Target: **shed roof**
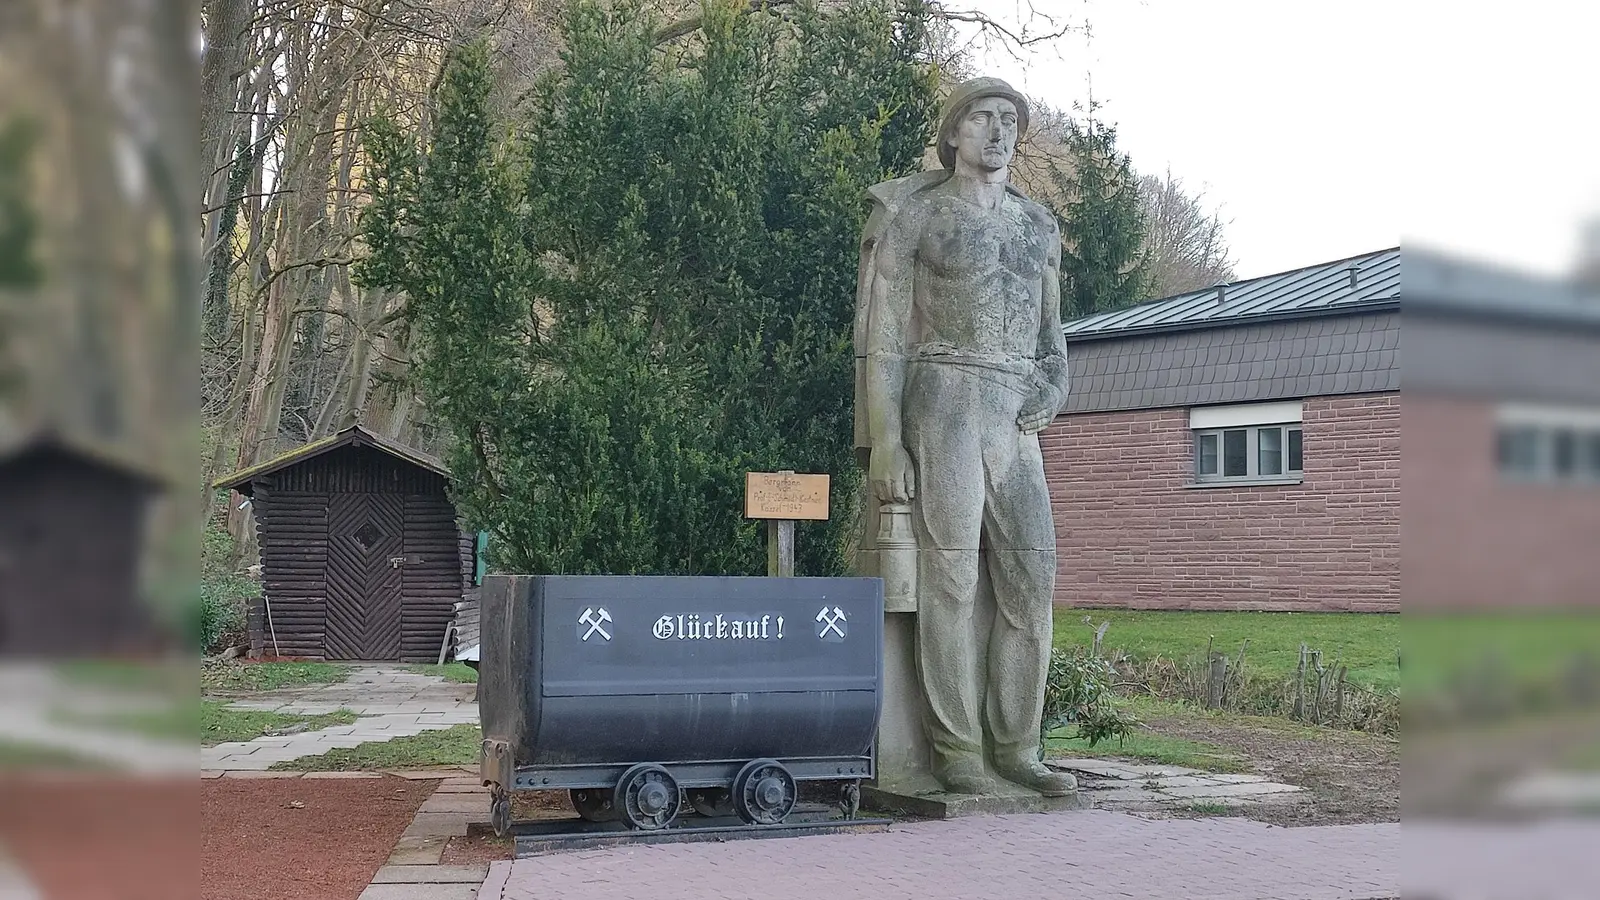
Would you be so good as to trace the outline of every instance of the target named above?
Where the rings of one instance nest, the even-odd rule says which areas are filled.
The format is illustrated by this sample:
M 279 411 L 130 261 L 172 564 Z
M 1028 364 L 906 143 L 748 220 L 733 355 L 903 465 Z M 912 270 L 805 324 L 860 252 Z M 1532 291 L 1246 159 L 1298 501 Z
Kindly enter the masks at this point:
M 0 435 L 0 468 L 27 461 L 49 456 L 67 459 L 119 476 L 148 490 L 160 490 L 169 486 L 169 479 L 154 469 L 135 461 L 120 451 L 107 445 L 72 436 L 51 427 L 22 433 L 11 433 Z
M 1180 330 L 1367 311 L 1397 307 L 1400 299 L 1401 255 L 1399 247 L 1388 249 L 1151 301 L 1132 307 L 1073 320 L 1062 326 L 1068 342 L 1159 331 Z
M 256 478 L 273 473 L 340 448 L 368 446 L 411 464 L 449 478 L 450 472 L 439 459 L 374 433 L 358 424 L 217 480 L 214 486 L 249 494 L 251 482 Z

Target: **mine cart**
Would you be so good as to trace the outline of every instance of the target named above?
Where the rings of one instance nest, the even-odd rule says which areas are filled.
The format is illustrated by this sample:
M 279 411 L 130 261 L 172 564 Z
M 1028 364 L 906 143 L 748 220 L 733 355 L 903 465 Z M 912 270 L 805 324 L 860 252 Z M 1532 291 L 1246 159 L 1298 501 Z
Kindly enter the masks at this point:
M 510 797 L 513 791 L 568 791 L 579 816 L 592 822 L 619 822 L 640 831 L 670 828 L 688 808 L 706 818 L 736 818 L 753 827 L 783 823 L 796 806 L 801 782 L 833 782 L 846 819 L 856 816 L 861 781 L 874 778 L 874 740 L 881 708 L 882 582 L 875 578 L 640 577 L 610 576 L 490 576 L 484 582 L 480 672 L 481 774 L 492 795 L 491 822 L 499 835 L 511 830 Z

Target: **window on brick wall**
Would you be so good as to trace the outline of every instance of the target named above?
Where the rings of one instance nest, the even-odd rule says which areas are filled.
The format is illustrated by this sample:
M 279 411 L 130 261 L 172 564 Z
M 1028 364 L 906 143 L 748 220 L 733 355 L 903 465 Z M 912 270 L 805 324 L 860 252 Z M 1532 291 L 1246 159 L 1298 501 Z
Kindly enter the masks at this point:
M 1195 436 L 1196 480 L 1206 482 L 1288 477 L 1301 475 L 1303 467 L 1302 428 L 1298 423 L 1249 427 L 1197 430 Z
M 1201 407 L 1191 410 L 1190 421 L 1194 442 L 1195 483 L 1199 485 L 1234 482 L 1298 480 L 1303 468 L 1302 404 L 1297 400 L 1225 406 Z
M 1563 409 L 1531 406 L 1510 406 L 1500 411 L 1495 438 L 1495 460 L 1501 475 L 1511 481 L 1561 484 L 1600 484 L 1600 411 Z
M 1504 425 L 1498 430 L 1496 454 L 1498 467 L 1503 476 L 1511 480 L 1528 482 L 1600 484 L 1600 429 L 1588 430 L 1564 426 Z

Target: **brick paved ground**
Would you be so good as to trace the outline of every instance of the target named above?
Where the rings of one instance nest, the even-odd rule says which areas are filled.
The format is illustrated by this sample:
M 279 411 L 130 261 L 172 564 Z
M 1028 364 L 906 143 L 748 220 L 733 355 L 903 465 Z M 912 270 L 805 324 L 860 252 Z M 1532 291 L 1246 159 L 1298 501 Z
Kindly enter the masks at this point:
M 974 818 L 900 825 L 886 833 L 656 846 L 561 854 L 494 864 L 477 900 L 605 900 L 649 896 L 654 900 L 713 900 L 758 897 L 768 900 L 942 900 L 946 898 L 1138 898 L 1142 900 L 1360 900 L 1399 897 L 1399 825 L 1392 824 L 1284 829 L 1238 818 L 1148 820 L 1122 813 L 1094 810 L 1068 813 Z
M 1407 897 L 1567 900 L 1591 900 L 1600 894 L 1600 820 L 1559 817 L 1506 824 L 1406 820 L 1404 844 L 1405 858 L 1401 882 Z
M 202 770 L 266 770 L 277 762 L 323 754 L 330 750 L 450 728 L 459 724 L 478 724 L 478 705 L 471 700 L 474 687 L 388 665 L 357 666 L 345 682 L 282 691 L 265 698 L 233 702 L 230 707 L 302 714 L 328 714 L 345 708 L 361 716 L 355 723 L 296 734 L 221 744 L 201 750 Z

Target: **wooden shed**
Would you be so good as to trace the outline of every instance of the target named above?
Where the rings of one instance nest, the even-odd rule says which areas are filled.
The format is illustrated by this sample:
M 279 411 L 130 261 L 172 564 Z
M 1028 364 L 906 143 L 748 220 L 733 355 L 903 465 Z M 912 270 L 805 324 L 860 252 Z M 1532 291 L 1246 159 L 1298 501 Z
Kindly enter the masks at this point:
M 37 433 L 0 449 L 0 655 L 52 658 L 159 650 L 156 620 L 140 595 L 140 575 L 150 504 L 164 486 L 157 477 L 107 451 L 52 433 Z
M 216 484 L 250 498 L 259 549 L 263 595 L 248 616 L 253 653 L 334 660 L 437 662 L 446 632 L 474 576 L 474 538 L 461 531 L 447 491 L 448 473 L 440 461 L 375 434 L 357 425 L 222 479 Z

